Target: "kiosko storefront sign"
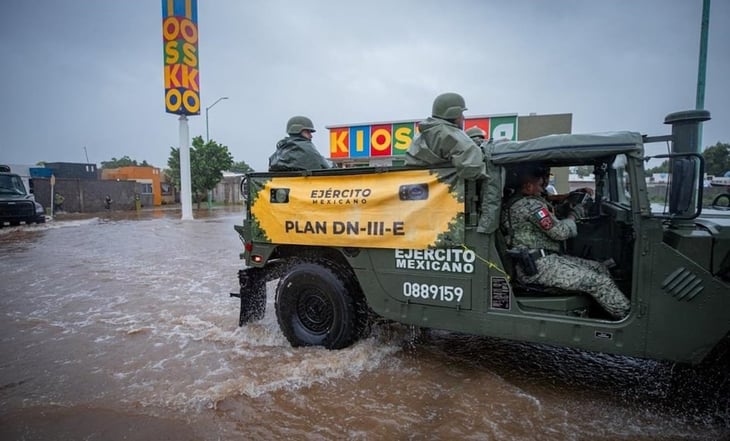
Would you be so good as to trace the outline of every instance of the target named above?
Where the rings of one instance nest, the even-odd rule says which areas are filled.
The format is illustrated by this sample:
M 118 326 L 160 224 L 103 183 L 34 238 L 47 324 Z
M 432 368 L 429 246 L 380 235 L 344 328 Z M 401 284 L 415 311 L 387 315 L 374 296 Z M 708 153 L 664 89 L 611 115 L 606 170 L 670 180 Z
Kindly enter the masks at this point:
M 355 159 L 364 158 L 400 156 L 404 155 L 418 131 L 418 121 L 400 121 L 394 122 L 350 125 L 344 126 L 329 126 L 330 144 L 330 159 Z M 465 119 L 464 130 L 478 126 L 487 133 L 489 138 L 497 140 L 517 140 L 517 115 L 508 115 L 504 116 L 478 116 Z

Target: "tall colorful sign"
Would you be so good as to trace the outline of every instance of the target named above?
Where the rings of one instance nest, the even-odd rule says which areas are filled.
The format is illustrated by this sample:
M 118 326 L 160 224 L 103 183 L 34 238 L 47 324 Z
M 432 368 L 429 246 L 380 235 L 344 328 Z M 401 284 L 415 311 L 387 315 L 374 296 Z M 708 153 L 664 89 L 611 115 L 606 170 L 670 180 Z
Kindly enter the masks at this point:
M 165 108 L 167 113 L 183 115 L 200 115 L 200 102 L 198 44 L 197 7 L 197 0 L 162 0 L 162 24 L 164 51 Z
M 328 127 L 330 134 L 330 158 L 335 159 L 383 157 L 404 155 L 418 131 L 418 121 L 402 121 L 396 122 L 378 123 Z M 497 140 L 503 139 L 517 140 L 517 115 L 487 117 L 479 116 L 465 119 L 464 129 L 479 127 L 489 134 L 490 138 Z

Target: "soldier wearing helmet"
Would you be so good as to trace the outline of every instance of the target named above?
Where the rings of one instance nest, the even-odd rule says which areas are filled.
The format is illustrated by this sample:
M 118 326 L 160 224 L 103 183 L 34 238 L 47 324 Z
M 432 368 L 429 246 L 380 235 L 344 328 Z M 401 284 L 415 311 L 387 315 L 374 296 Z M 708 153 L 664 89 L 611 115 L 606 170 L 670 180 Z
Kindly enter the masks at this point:
M 484 130 L 476 126 L 474 126 L 466 130 L 466 134 L 479 146 L 484 142 L 486 137 Z
M 316 131 L 312 122 L 308 117 L 302 116 L 294 116 L 288 120 L 286 127 L 288 136 L 277 143 L 275 153 L 269 157 L 269 171 L 285 171 L 302 170 L 323 169 L 330 168 L 330 164 L 325 159 L 319 152 L 312 142 L 312 134 Z
M 484 156 L 481 150 L 466 134 L 463 130 L 464 119 L 463 111 L 467 110 L 463 97 L 455 93 L 444 93 L 435 98 L 432 108 L 432 116 L 419 123 L 419 134 L 415 137 L 406 153 L 406 164 L 413 165 L 439 165 L 452 164 L 457 170 L 458 176 L 468 179 L 486 178 Z
M 582 217 L 583 208 L 580 204 L 572 208 L 564 219 L 559 219 L 552 213 L 550 203 L 542 197 L 545 167 L 534 164 L 519 164 L 511 174 L 512 182 L 516 184 L 516 193 L 509 200 L 503 210 L 502 225 L 507 234 L 509 247 L 522 253 L 527 262 L 521 259 L 516 268 L 517 279 L 521 282 L 587 293 L 593 297 L 613 319 L 620 320 L 627 316 L 629 312 L 630 304 L 628 299 L 615 284 L 607 268 L 599 262 L 564 254 L 563 241 L 577 236 L 576 220 Z

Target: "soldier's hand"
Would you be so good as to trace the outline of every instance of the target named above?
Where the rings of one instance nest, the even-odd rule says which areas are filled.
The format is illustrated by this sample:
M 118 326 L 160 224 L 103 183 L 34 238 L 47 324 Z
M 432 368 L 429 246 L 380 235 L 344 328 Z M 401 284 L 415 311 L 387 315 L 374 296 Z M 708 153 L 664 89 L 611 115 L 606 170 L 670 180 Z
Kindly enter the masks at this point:
M 555 212 L 556 216 L 560 219 L 563 219 L 567 217 L 571 214 L 572 209 L 571 205 L 567 202 L 563 202 L 555 207 Z
M 572 214 L 575 219 L 581 219 L 585 218 L 585 209 L 583 205 L 579 204 L 574 206 L 573 206 L 568 214 Z

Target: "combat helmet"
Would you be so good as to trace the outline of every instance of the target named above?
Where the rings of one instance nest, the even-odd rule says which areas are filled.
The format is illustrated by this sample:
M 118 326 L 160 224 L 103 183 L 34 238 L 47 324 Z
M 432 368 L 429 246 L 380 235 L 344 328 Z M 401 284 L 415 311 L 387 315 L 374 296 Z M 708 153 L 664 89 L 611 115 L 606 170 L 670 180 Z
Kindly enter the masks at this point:
M 474 126 L 466 130 L 466 135 L 473 139 L 478 138 L 481 140 L 484 140 L 486 135 L 484 131 L 480 128 L 476 126 Z
M 308 130 L 312 132 L 316 131 L 312 122 L 308 117 L 302 116 L 294 116 L 289 119 L 287 123 L 286 130 L 289 135 L 295 135 L 299 134 L 304 130 Z
M 445 93 L 435 97 L 432 108 L 432 116 L 438 118 L 449 120 L 453 120 L 462 115 L 463 111 L 467 110 L 464 99 L 462 96 L 456 93 Z

